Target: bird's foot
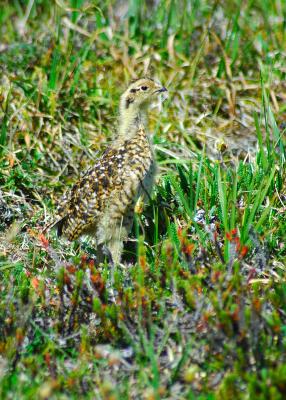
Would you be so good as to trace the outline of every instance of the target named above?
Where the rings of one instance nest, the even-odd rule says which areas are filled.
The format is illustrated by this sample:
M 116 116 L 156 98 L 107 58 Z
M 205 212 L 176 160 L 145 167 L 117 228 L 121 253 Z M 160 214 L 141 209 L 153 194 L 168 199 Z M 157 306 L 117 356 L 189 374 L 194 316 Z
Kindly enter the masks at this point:
M 102 250 L 103 255 L 108 259 L 108 263 L 113 267 L 114 267 L 114 263 L 112 255 L 109 249 L 106 245 L 103 245 Z
M 108 279 L 106 283 L 106 289 L 108 294 L 108 298 L 109 302 L 116 304 L 116 299 L 118 295 L 118 291 L 115 289 L 115 285 L 114 272 L 115 267 L 112 263 L 111 265 L 110 274 Z
M 97 258 L 97 262 L 98 264 L 103 263 L 104 265 L 105 260 L 111 268 L 110 269 L 110 275 L 108 281 L 107 279 L 106 288 L 108 294 L 108 298 L 109 302 L 114 303 L 116 303 L 116 296 L 118 295 L 117 291 L 114 287 L 114 271 L 115 265 L 113 259 L 112 254 L 107 245 L 103 244 L 98 246 Z
M 112 255 L 109 249 L 105 244 L 100 244 L 102 245 L 98 245 L 97 249 L 97 253 L 96 257 L 97 261 L 97 264 L 104 263 L 107 258 L 108 265 L 109 263 L 113 268 L 114 264 L 112 256 Z
M 106 285 L 106 288 L 108 296 L 108 302 L 111 303 L 116 304 L 116 300 L 118 295 L 118 291 L 115 289 L 113 284 L 112 284 L 110 280 L 109 279 Z

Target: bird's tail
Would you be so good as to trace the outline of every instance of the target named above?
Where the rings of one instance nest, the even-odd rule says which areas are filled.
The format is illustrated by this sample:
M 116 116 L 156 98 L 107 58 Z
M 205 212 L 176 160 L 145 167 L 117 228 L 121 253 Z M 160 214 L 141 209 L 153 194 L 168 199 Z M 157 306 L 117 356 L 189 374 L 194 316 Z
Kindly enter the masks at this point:
M 67 220 L 67 216 L 65 216 L 59 220 L 53 221 L 49 224 L 45 226 L 42 232 L 43 234 L 47 232 L 49 230 L 53 228 L 56 228 L 57 230 L 57 234 L 58 236 L 62 236 L 64 226 L 65 226 Z

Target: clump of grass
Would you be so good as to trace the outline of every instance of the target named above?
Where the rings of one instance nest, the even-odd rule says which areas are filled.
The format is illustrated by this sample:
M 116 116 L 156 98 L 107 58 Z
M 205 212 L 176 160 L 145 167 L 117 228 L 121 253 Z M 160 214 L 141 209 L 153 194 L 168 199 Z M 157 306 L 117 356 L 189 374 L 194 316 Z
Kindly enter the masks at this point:
M 51 6 L 48 1 L 7 2 L 0 12 L 2 43 L 0 49 L 1 74 L 0 87 L 0 266 L 1 284 L 0 307 L 0 360 L 1 398 L 47 398 L 63 396 L 78 398 L 173 398 L 204 399 L 283 398 L 285 387 L 285 181 L 284 83 L 283 26 L 283 6 L 280 2 L 226 3 L 223 8 L 216 2 L 192 1 L 160 1 L 158 6 L 140 1 L 131 1 L 127 10 L 118 2 L 89 3 L 75 0 Z M 125 266 L 117 267 L 111 289 L 109 265 L 95 266 L 93 243 L 69 244 L 58 240 L 53 232 L 47 237 L 40 233 L 61 194 L 105 147 L 113 134 L 120 86 L 130 78 L 146 73 L 155 75 L 170 88 L 170 98 L 159 114 L 151 114 L 151 125 L 161 173 L 152 200 L 135 218 L 131 244 L 126 245 Z

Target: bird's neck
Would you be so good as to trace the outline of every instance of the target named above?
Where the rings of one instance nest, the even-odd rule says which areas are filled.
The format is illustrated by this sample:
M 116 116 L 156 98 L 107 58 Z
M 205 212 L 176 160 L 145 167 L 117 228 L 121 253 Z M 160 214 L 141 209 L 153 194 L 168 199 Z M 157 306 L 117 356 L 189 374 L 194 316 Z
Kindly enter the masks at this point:
M 132 139 L 136 134 L 140 127 L 147 128 L 148 122 L 147 111 L 145 107 L 141 107 L 140 109 L 134 109 L 130 106 L 128 109 L 120 110 L 119 129 L 117 137 L 115 142 L 120 142 L 126 140 Z

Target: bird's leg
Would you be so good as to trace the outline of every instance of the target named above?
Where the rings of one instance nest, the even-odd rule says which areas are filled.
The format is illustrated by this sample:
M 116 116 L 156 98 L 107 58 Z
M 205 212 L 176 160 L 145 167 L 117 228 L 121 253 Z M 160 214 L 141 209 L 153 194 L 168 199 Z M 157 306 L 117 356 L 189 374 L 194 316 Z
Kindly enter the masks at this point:
M 104 262 L 106 257 L 111 268 L 111 271 L 110 278 L 107 283 L 107 287 L 109 295 L 109 300 L 114 303 L 115 303 L 114 282 L 114 266 L 115 268 L 114 259 L 114 254 L 117 255 L 117 252 L 113 251 L 115 250 L 113 246 L 110 249 L 110 245 L 111 244 L 107 245 L 103 243 L 98 245 L 97 250 L 97 256 L 98 264 Z
M 114 264 L 112 254 L 110 250 L 109 249 L 106 244 L 103 245 L 103 249 L 102 251 L 105 257 L 107 257 L 108 261 L 109 264 L 113 266 Z
M 110 286 L 110 292 L 111 298 L 113 298 L 115 302 L 115 297 L 114 287 L 115 281 L 114 277 L 115 267 L 116 266 L 120 263 L 122 251 L 123 249 L 123 241 L 117 238 L 115 239 L 114 239 L 108 243 L 108 251 L 110 252 L 111 258 L 113 261 L 111 265 Z
M 111 274 L 109 282 L 109 298 L 111 302 L 115 303 L 116 299 L 115 300 L 114 285 L 115 281 L 114 280 L 114 263 L 112 255 L 112 253 L 108 247 L 106 246 L 108 245 L 104 245 L 103 248 L 103 252 L 108 259 L 109 263 L 109 264 L 111 267 Z
M 127 237 L 126 227 L 122 225 L 123 220 L 121 217 L 121 221 L 116 221 L 116 223 L 110 225 L 105 227 L 105 232 L 104 230 L 100 231 L 98 243 L 98 254 L 97 263 L 104 262 L 106 256 L 109 262 L 110 267 L 110 278 L 108 283 L 109 293 L 111 298 L 115 301 L 114 290 L 114 282 L 115 284 L 114 276 L 115 266 L 120 263 L 123 246 L 123 238 Z M 113 234 L 106 238 L 106 230 L 107 232 L 111 229 Z
M 119 239 L 115 238 L 117 239 L 114 239 L 108 243 L 108 247 L 111 257 L 113 261 L 114 265 L 118 265 L 120 263 L 122 251 L 123 249 L 123 241 Z
M 114 264 L 111 251 L 109 249 L 106 244 L 102 243 L 97 246 L 97 263 L 99 264 L 104 262 L 106 258 L 108 259 L 108 263 L 112 265 L 114 265 Z

